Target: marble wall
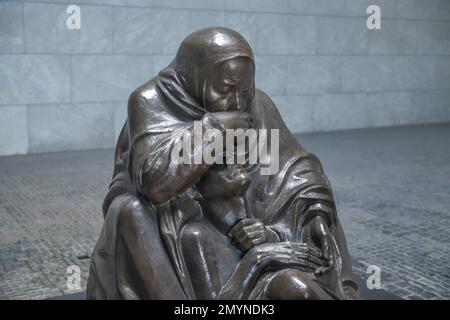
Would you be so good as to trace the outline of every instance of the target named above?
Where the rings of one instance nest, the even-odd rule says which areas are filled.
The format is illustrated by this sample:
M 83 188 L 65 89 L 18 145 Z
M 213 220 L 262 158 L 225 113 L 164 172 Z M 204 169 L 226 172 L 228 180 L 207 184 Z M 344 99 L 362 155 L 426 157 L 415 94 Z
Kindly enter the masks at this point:
M 271 94 L 292 132 L 303 132 L 450 121 L 450 0 L 154 0 L 77 0 L 81 10 L 81 30 L 69 30 L 66 26 L 66 8 L 74 1 L 64 0 L 31 1 L 0 1 L 0 155 L 19 154 L 112 147 L 124 122 L 128 95 L 137 86 L 153 76 L 172 59 L 179 43 L 187 34 L 201 27 L 219 25 L 231 27 L 241 32 L 249 41 L 254 49 L 257 61 L 257 86 Z M 372 3 L 381 7 L 381 30 L 368 30 L 366 26 L 366 9 Z

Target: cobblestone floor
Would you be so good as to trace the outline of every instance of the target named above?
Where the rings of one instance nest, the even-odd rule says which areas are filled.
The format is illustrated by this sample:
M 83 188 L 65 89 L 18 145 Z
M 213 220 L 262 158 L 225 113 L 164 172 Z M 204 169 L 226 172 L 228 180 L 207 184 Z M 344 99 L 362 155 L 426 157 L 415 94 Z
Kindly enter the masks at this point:
M 347 238 L 356 274 L 363 277 L 368 265 L 378 265 L 381 269 L 381 282 L 384 289 L 406 299 L 450 299 L 450 142 L 450 125 L 421 126 L 347 131 L 327 133 L 301 134 L 301 141 L 306 148 L 319 156 L 332 183 L 339 213 Z M 41 299 L 84 290 L 88 273 L 89 256 L 100 231 L 102 223 L 101 206 L 112 171 L 113 150 L 88 151 L 6 157 L 0 157 L 0 299 Z M 82 279 L 80 290 L 67 290 L 67 267 L 72 265 L 80 266 Z

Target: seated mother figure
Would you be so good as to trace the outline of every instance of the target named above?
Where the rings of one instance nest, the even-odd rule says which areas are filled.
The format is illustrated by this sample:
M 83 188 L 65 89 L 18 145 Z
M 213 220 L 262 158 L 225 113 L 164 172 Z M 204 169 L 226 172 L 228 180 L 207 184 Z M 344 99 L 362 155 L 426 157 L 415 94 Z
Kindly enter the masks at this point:
M 173 61 L 156 76 L 135 90 L 128 100 L 128 117 L 117 142 L 113 179 L 103 205 L 105 222 L 92 256 L 88 287 L 88 299 L 358 299 L 357 287 L 352 278 L 350 261 L 342 228 L 337 217 L 331 188 L 317 157 L 305 150 L 287 128 L 272 100 L 263 92 L 255 88 L 255 65 L 252 51 L 246 40 L 234 30 L 217 27 L 202 29 L 191 34 L 182 42 Z M 278 170 L 272 174 L 260 174 L 267 164 L 244 164 L 237 170 L 228 171 L 219 165 L 195 161 L 181 162 L 173 158 L 173 149 L 178 150 L 184 139 L 194 135 L 194 121 L 202 121 L 202 130 L 215 129 L 224 134 L 226 129 L 279 129 Z M 195 146 L 187 156 L 195 159 L 214 141 L 207 135 L 203 135 L 200 146 Z M 269 151 L 273 142 L 269 139 L 265 142 Z M 274 160 L 269 153 L 269 165 Z

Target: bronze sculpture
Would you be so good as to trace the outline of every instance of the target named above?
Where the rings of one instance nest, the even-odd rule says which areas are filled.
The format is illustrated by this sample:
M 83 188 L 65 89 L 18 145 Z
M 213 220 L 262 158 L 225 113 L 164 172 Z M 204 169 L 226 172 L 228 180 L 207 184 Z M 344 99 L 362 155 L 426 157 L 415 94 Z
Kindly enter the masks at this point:
M 357 287 L 352 278 L 351 265 L 342 228 L 337 217 L 331 188 L 317 157 L 305 150 L 288 130 L 272 100 L 254 86 L 255 65 L 252 50 L 241 34 L 226 28 L 217 27 L 198 30 L 187 37 L 181 44 L 174 60 L 155 77 L 135 90 L 128 100 L 128 118 L 117 142 L 113 179 L 103 205 L 105 220 L 102 232 L 92 255 L 88 289 L 88 299 L 355 299 L 359 297 Z M 180 163 L 174 161 L 173 152 L 182 142 L 181 137 L 194 136 L 194 121 L 201 122 L 203 130 L 213 129 L 223 134 L 230 129 L 277 129 L 279 136 L 278 171 L 269 175 L 260 174 L 264 165 L 259 163 L 230 164 L 226 162 L 204 163 Z M 213 141 L 203 136 L 199 146 L 208 147 Z M 184 156 L 195 158 L 202 148 L 194 148 L 192 153 Z M 275 145 L 270 138 L 266 144 Z

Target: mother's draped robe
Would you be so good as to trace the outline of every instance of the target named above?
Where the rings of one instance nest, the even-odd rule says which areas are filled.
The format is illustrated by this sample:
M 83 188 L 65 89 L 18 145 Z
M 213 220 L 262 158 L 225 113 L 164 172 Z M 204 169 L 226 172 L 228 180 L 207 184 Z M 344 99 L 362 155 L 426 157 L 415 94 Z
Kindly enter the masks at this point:
M 88 299 L 175 299 L 179 298 L 196 299 L 191 278 L 187 271 L 181 250 L 180 237 L 182 228 L 191 221 L 199 221 L 203 218 L 195 183 L 209 169 L 207 164 L 175 164 L 171 158 L 172 149 L 178 146 L 185 131 L 192 134 L 194 121 L 201 121 L 206 111 L 203 106 L 205 86 L 217 64 L 239 57 L 245 57 L 254 60 L 250 46 L 237 32 L 223 28 L 208 28 L 193 33 L 182 42 L 172 63 L 155 77 L 134 91 L 128 100 L 128 119 L 122 130 L 117 143 L 113 179 L 103 205 L 105 220 L 101 234 L 93 253 L 88 284 Z M 334 236 L 334 246 L 337 253 L 335 270 L 324 276 L 321 281 L 335 297 L 343 298 L 345 286 L 357 287 L 352 279 L 350 261 L 343 232 L 337 217 L 331 188 L 317 157 L 305 150 L 287 128 L 272 100 L 260 90 L 256 90 L 253 102 L 248 111 L 255 118 L 255 127 L 259 129 L 279 129 L 279 169 L 274 175 L 260 175 L 261 164 L 245 166 L 253 179 L 245 196 L 247 210 L 251 218 L 261 219 L 264 223 L 277 233 L 280 241 L 295 241 L 301 238 L 301 226 L 311 217 L 319 213 L 326 219 Z M 217 124 L 203 121 L 204 129 L 217 128 Z M 271 143 L 269 138 L 268 151 Z

